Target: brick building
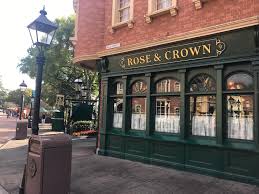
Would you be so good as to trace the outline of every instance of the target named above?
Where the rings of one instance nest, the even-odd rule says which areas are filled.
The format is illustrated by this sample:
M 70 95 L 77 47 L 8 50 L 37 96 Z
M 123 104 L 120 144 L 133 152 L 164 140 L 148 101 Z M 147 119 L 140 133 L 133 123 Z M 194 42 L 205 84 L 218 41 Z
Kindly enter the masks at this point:
M 83 67 L 97 71 L 101 73 L 100 125 L 98 143 L 98 153 L 100 154 L 199 172 L 221 177 L 259 184 L 259 170 L 256 166 L 259 162 L 259 52 L 259 1 L 255 0 L 97 0 L 74 0 L 74 7 L 76 14 L 75 36 L 71 38 L 75 47 L 74 63 Z

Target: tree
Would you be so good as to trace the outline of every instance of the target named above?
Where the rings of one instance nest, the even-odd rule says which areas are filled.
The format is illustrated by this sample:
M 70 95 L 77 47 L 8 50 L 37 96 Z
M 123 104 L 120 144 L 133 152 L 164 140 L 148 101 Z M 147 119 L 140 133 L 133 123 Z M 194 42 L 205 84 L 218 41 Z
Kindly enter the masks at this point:
M 20 106 L 21 102 L 21 97 L 22 93 L 21 93 L 20 89 L 15 89 L 17 90 L 13 90 L 9 92 L 5 100 L 8 102 L 11 102 L 17 105 L 18 106 Z M 24 103 L 25 105 L 29 105 L 31 100 L 31 98 L 32 90 L 27 88 L 24 92 Z
M 45 52 L 46 60 L 43 76 L 44 83 L 42 86 L 42 99 L 50 105 L 54 105 L 56 98 L 56 94 L 62 94 L 68 97 L 74 97 L 75 91 L 74 80 L 80 77 L 87 86 L 90 87 L 92 92 L 96 93 L 97 88 L 97 73 L 86 70 L 78 67 L 74 65 L 72 61 L 74 54 L 73 46 L 69 38 L 73 36 L 74 26 L 74 15 L 67 18 L 56 19 L 56 23 L 57 23 L 59 27 L 57 31 L 53 41 L 50 49 Z M 37 48 L 32 48 L 32 47 L 27 50 L 27 56 L 23 58 L 18 66 L 21 72 L 28 74 L 31 78 L 35 78 L 36 74 L 36 67 L 35 63 L 37 54 Z
M 7 96 L 7 91 L 3 86 L 1 76 L 0 74 L 0 107 L 3 107 L 3 105 Z

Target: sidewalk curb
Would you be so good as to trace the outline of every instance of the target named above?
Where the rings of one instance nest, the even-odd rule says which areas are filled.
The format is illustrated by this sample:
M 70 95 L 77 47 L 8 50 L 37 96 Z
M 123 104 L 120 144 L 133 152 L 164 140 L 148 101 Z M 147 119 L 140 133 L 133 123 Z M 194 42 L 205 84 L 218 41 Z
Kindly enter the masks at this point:
M 8 194 L 10 193 L 6 191 L 2 185 L 0 185 L 0 194 Z
M 0 145 L 0 151 L 2 148 L 3 147 L 7 144 L 9 144 L 7 143 L 11 140 L 15 140 L 14 136 L 13 138 L 8 139 L 4 144 Z M 1 185 L 0 184 L 0 186 L 1 186 Z M 0 194 L 1 194 L 1 193 L 0 192 Z

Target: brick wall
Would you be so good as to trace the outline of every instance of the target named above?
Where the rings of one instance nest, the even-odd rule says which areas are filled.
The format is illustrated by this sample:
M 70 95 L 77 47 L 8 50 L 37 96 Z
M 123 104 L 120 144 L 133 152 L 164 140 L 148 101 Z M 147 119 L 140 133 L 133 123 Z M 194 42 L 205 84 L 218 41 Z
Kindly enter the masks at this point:
M 104 27 L 104 5 L 102 0 L 79 0 L 79 5 L 78 26 L 78 31 L 77 36 L 78 40 L 76 44 L 75 55 L 75 56 L 88 55 L 92 55 L 94 54 L 101 49 L 103 45 Z
M 111 34 L 112 0 L 80 0 L 80 9 L 78 42 L 76 48 L 76 57 L 83 55 L 90 55 L 96 52 L 105 50 L 105 46 L 111 44 L 120 43 L 122 47 L 142 42 L 145 43 L 150 41 L 166 39 L 169 36 L 207 27 L 250 17 L 259 15 L 259 0 L 210 0 L 206 3 L 204 5 L 202 9 L 196 10 L 192 0 L 178 0 L 178 6 L 179 10 L 177 15 L 173 17 L 168 14 L 162 15 L 157 17 L 149 24 L 145 22 L 144 14 L 147 14 L 148 4 L 148 0 L 134 0 L 134 26 L 131 30 L 127 26 L 117 29 Z

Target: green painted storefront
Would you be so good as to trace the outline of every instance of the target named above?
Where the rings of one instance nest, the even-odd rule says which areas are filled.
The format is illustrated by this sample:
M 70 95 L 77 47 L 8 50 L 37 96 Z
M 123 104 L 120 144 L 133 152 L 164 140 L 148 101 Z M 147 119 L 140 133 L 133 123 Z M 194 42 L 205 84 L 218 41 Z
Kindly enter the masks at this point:
M 259 35 L 257 26 L 195 39 L 119 55 L 109 56 L 101 62 L 103 68 L 102 77 L 102 110 L 100 134 L 100 147 L 99 154 L 164 166 L 206 174 L 219 177 L 257 184 L 259 183 L 259 103 Z M 164 110 L 162 104 L 160 109 L 156 108 L 158 98 L 162 98 L 169 95 L 168 99 L 179 98 L 179 109 L 176 109 L 178 116 L 173 118 L 179 118 L 179 130 L 175 133 L 157 131 L 157 119 L 156 115 L 158 111 Z M 192 99 L 208 99 L 212 99 L 213 105 L 209 105 L 213 112 L 208 116 L 201 115 L 202 104 L 199 115 L 204 118 L 213 118 L 213 126 L 199 125 L 210 130 L 216 130 L 212 135 L 199 135 L 194 135 L 194 116 L 197 112 L 192 112 L 193 106 L 200 105 Z M 144 127 L 140 130 L 132 129 L 133 103 L 136 99 L 145 99 Z M 160 93 L 156 91 L 156 83 L 166 78 L 172 78 L 179 81 L 180 89 L 172 92 Z M 250 138 L 231 136 L 229 129 L 236 130 L 228 119 L 235 119 L 240 122 L 249 122 L 243 129 L 240 124 L 238 129 L 250 130 Z M 239 75 L 252 79 L 252 85 L 242 88 L 227 89 L 230 77 L 235 81 Z M 215 87 L 195 90 L 191 87 L 199 85 L 194 78 L 205 75 L 209 77 Z M 114 99 L 118 99 L 124 104 L 120 107 L 121 125 L 114 123 Z M 143 93 L 140 88 L 134 93 L 132 89 L 134 83 L 139 81 L 144 82 L 146 87 Z M 121 93 L 116 93 L 116 83 L 121 83 Z M 227 102 L 230 98 L 241 99 L 233 104 Z M 240 101 L 245 105 L 240 108 Z M 141 113 L 140 104 L 138 108 Z M 236 110 L 234 106 L 239 106 Z

